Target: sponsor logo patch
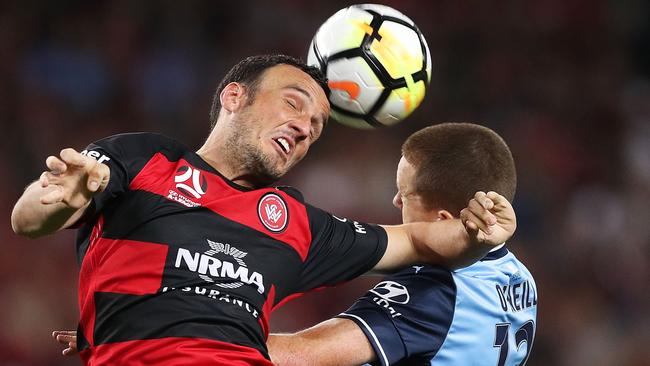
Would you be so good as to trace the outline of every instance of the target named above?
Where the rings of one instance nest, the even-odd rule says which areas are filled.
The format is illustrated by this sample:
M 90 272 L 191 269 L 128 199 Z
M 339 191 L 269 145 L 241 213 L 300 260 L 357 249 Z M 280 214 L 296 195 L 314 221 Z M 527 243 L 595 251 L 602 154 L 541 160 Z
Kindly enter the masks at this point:
M 255 287 L 260 294 L 263 294 L 265 290 L 263 278 L 262 274 L 252 270 L 247 266 L 243 259 L 249 254 L 227 243 L 215 242 L 208 239 L 207 244 L 211 248 L 202 253 L 195 252 L 184 248 L 179 248 L 177 254 L 174 267 L 188 270 L 195 273 L 206 283 L 226 289 L 234 289 L 246 284 Z
M 167 198 L 171 200 L 182 204 L 188 207 L 198 207 L 202 205 L 196 201 L 206 194 L 208 187 L 207 180 L 200 170 L 191 167 L 186 165 L 183 165 L 178 168 L 174 177 L 174 182 L 176 190 L 172 189 L 169 189 Z
M 371 292 L 379 297 L 388 301 L 400 304 L 406 304 L 410 300 L 410 296 L 407 288 L 399 283 L 392 281 L 383 281 L 378 284 L 372 289 L 369 291 Z
M 199 199 L 207 192 L 207 182 L 205 177 L 201 176 L 201 172 L 197 169 L 186 166 L 182 166 L 177 170 L 177 174 L 174 179 L 177 189 L 184 193 L 192 196 L 197 199 Z

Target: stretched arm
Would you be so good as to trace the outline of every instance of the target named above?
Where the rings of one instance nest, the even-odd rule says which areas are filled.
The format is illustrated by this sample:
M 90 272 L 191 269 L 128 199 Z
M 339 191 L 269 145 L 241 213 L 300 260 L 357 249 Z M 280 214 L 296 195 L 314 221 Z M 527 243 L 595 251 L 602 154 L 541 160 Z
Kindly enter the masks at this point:
M 14 207 L 11 217 L 12 229 L 18 234 L 34 238 L 49 234 L 72 225 L 81 217 L 90 203 L 93 196 L 105 189 L 109 181 L 110 173 L 108 166 L 68 148 L 61 151 L 60 157 L 51 156 L 47 158 L 46 164 L 49 171 L 42 173 L 38 181 L 29 185 Z
M 494 192 L 485 193 L 477 192 L 475 196 L 461 213 L 460 219 L 431 222 L 422 222 L 391 226 L 384 226 L 388 235 L 388 246 L 386 252 L 378 264 L 373 269 L 377 271 L 387 271 L 402 267 L 411 263 L 422 262 L 444 266 L 452 269 L 466 266 L 485 256 L 495 246 L 501 244 L 511 237 L 516 227 L 516 218 L 511 204 L 502 196 Z
M 297 333 L 289 334 L 270 334 L 267 343 L 272 362 L 279 366 L 301 366 L 305 365 L 320 366 L 331 366 L 358 365 L 373 361 L 376 357 L 373 349 L 366 337 L 359 327 L 351 320 L 339 318 L 332 318 L 313 327 Z M 62 355 L 69 356 L 77 354 L 77 341 L 76 330 L 54 331 L 52 336 L 57 342 L 66 347 L 62 351 Z
M 373 348 L 360 328 L 351 320 L 339 318 L 332 318 L 313 327 L 294 334 L 271 334 L 267 342 L 272 362 L 279 366 L 305 365 L 322 366 L 335 366 L 358 365 L 373 361 L 376 357 Z

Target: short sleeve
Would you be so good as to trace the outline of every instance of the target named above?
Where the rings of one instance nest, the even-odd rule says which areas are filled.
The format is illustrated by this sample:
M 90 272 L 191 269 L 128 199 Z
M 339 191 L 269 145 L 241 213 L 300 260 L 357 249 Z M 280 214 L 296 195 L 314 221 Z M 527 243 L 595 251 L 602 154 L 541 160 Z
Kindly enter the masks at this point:
M 386 278 L 353 304 L 351 308 L 338 316 L 354 321 L 365 334 L 372 346 L 377 357 L 376 364 L 385 365 L 394 364 L 405 359 L 424 356 L 433 357 L 443 344 L 452 323 L 455 307 L 456 289 L 451 272 L 440 268 L 419 265 L 406 268 Z
M 81 153 L 107 165 L 110 169 L 110 177 L 108 185 L 104 191 L 94 196 L 90 207 L 82 220 L 88 220 L 94 218 L 105 207 L 108 202 L 117 198 L 127 190 L 131 181 L 144 166 L 149 159 L 158 151 L 162 150 L 174 141 L 159 134 L 145 133 L 126 133 L 108 137 L 89 144 Z
M 357 277 L 371 270 L 382 257 L 386 250 L 387 244 L 387 235 L 384 229 L 378 225 L 368 224 L 337 217 L 320 209 L 307 205 L 307 209 L 312 235 L 312 241 L 297 287 L 293 292 L 304 292 L 314 288 L 334 285 Z

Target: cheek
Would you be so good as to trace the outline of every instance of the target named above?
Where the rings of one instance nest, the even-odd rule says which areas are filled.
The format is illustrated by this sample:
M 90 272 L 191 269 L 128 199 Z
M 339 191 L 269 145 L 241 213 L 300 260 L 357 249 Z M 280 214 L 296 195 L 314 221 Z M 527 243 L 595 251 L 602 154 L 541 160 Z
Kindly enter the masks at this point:
M 416 222 L 423 221 L 427 221 L 427 217 L 426 212 L 420 205 L 415 202 L 405 202 L 403 206 L 402 212 L 404 217 L 409 219 L 409 221 Z
M 292 158 L 294 162 L 294 164 L 302 160 L 306 155 L 309 149 L 309 145 L 309 144 L 305 142 L 307 141 L 299 143 L 295 148 L 295 151 Z

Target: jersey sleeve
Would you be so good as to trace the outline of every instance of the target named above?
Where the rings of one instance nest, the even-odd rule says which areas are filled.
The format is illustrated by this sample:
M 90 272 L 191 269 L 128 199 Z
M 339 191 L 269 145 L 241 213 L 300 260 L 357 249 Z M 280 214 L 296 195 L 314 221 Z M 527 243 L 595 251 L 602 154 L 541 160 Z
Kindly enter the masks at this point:
M 108 137 L 89 144 L 81 153 L 107 165 L 110 170 L 110 177 L 109 182 L 105 190 L 94 196 L 91 204 L 81 221 L 88 221 L 95 217 L 104 208 L 107 203 L 123 194 L 128 188 L 131 181 L 154 154 L 174 142 L 160 134 L 147 133 L 126 133 Z
M 314 288 L 335 285 L 353 279 L 371 270 L 382 257 L 386 250 L 387 244 L 387 235 L 384 229 L 378 225 L 368 224 L 337 217 L 320 209 L 307 205 L 307 209 L 312 233 L 312 242 L 296 288 L 293 292 L 304 292 Z
M 406 359 L 421 358 L 422 356 L 433 357 L 443 344 L 453 319 L 456 295 L 456 288 L 451 273 L 444 269 L 421 265 L 410 267 L 387 277 L 368 292 L 339 317 L 354 321 L 364 333 L 374 349 L 377 358 L 376 365 L 390 365 Z

